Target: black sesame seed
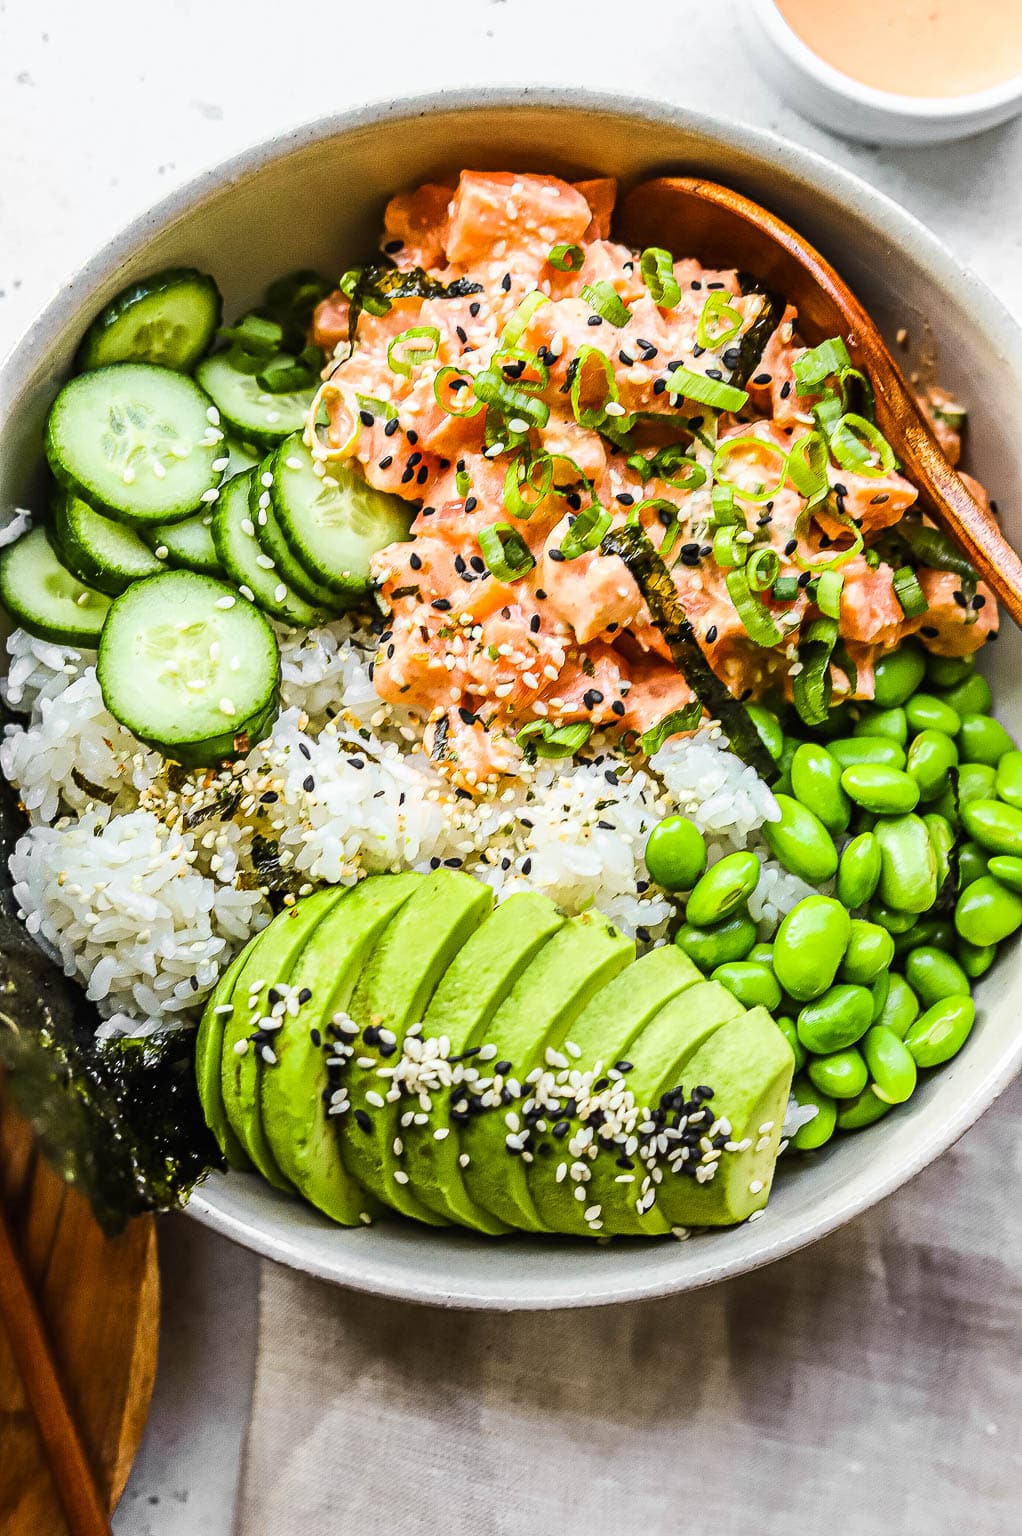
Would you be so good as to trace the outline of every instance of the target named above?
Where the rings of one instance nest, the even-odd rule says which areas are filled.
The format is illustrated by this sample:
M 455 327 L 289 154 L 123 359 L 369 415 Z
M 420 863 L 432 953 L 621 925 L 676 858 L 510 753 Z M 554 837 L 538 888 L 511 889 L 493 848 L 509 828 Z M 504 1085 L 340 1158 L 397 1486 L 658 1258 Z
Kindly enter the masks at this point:
M 456 328 L 456 333 L 459 339 L 463 344 L 467 342 L 467 334 L 463 328 L 459 324 Z
M 654 381 L 653 392 L 656 395 L 662 394 L 666 389 L 666 381 L 661 378 Z
M 414 446 L 418 441 L 418 433 L 413 429 L 409 429 L 406 434 L 408 442 Z
M 372 1124 L 370 1117 L 364 1110 L 356 1109 L 353 1116 L 355 1122 L 362 1131 L 366 1133 L 371 1132 Z
M 718 633 L 718 628 L 716 624 L 712 624 L 708 629 L 706 633 L 706 639 L 708 643 L 712 644 L 716 641 Z
M 623 506 L 633 506 L 635 499 L 633 494 L 627 492 L 618 494 L 615 499 Z
M 634 359 L 623 350 L 619 350 L 619 360 L 624 366 L 631 367 L 634 363 Z
M 422 561 L 420 556 L 415 553 L 411 553 L 409 557 L 409 564 L 413 570 L 420 570 L 422 567 Z
M 393 455 L 387 455 L 379 461 L 379 468 L 385 470 L 390 467 L 393 462 Z
M 526 877 L 531 874 L 532 866 L 532 861 L 531 857 L 527 857 L 523 862 L 522 867 L 522 872 Z
M 787 399 L 791 392 L 792 384 L 791 386 L 791 381 L 785 381 L 779 393 L 781 399 Z
M 784 547 L 784 552 L 788 557 L 796 551 L 798 544 L 797 539 L 793 538 L 788 541 Z
M 940 632 L 935 626 L 927 625 L 921 627 L 921 634 L 927 638 L 936 638 Z
M 550 560 L 556 563 L 562 562 L 567 558 L 560 549 L 552 549 L 548 551 L 548 556 Z
M 611 705 L 611 710 L 614 715 L 620 718 L 626 714 L 625 706 L 620 700 L 616 700 Z
M 986 599 L 983 594 L 978 594 L 972 598 L 972 605 L 973 610 L 978 611 L 985 607 Z
M 415 473 L 414 469 L 406 467 L 402 474 L 401 479 L 402 484 L 410 483 L 413 478 Z
M 393 436 L 399 429 L 399 419 L 395 417 L 388 420 L 384 428 L 385 435 L 389 437 Z
M 314 776 L 310 774 L 303 780 L 303 788 L 305 792 L 310 793 L 314 791 L 315 787 L 315 781 Z
M 590 710 L 603 701 L 604 696 L 602 692 L 596 689 L 588 689 L 583 696 L 583 702 L 585 707 Z
M 422 460 L 422 455 L 421 451 L 415 451 L 408 457 L 407 466 L 413 468 L 417 466 Z
M 478 301 L 473 301 L 469 306 L 469 313 L 474 318 L 478 316 L 481 306 Z
M 807 586 L 812 578 L 812 573 L 808 571 L 803 571 L 798 578 L 798 586 L 803 589 Z
M 495 1075 L 506 1076 L 511 1072 L 513 1063 L 508 1059 L 503 1059 L 496 1062 L 493 1069 Z
M 315 1048 L 320 1048 L 322 1044 L 322 1036 L 319 1028 L 313 1027 L 310 1031 L 310 1040 Z
M 466 513 L 470 513 L 474 511 L 478 504 L 477 498 L 470 496 L 466 499 L 465 506 Z
M 359 411 L 360 422 L 367 427 L 372 427 L 375 419 L 372 413 L 369 410 L 363 409 Z
M 466 707 L 460 706 L 458 710 L 459 717 L 463 723 L 469 726 L 473 726 L 476 722 L 476 717 L 474 713 Z
M 431 602 L 432 609 L 445 612 L 451 610 L 451 605 L 450 601 L 444 598 L 437 598 Z
M 952 595 L 954 602 L 961 608 L 967 608 L 967 600 L 964 593 L 960 590 L 955 590 Z
M 764 386 L 771 383 L 772 377 L 770 373 L 766 372 L 761 372 L 753 377 L 752 381 L 755 385 Z
M 533 633 L 537 633 L 541 626 L 541 618 L 539 614 L 534 614 L 530 619 L 530 631 Z
M 556 1122 L 552 1127 L 552 1135 L 559 1140 L 564 1138 L 567 1134 L 570 1128 L 570 1120 L 562 1119 Z
M 418 470 L 416 477 L 417 483 L 420 485 L 424 485 L 428 478 L 429 471 L 427 465 L 423 464 Z
M 603 321 L 601 316 L 597 315 L 592 315 L 588 317 L 587 324 L 591 327 L 598 327 L 602 325 Z

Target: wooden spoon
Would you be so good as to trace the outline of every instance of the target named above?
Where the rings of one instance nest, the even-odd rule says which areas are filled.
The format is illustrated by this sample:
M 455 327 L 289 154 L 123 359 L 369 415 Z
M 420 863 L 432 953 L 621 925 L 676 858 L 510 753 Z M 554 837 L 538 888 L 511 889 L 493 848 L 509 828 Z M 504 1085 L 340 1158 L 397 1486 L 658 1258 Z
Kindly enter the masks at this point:
M 876 394 L 877 425 L 894 447 L 907 478 L 918 488 L 922 509 L 951 537 L 997 595 L 1016 623 L 1022 626 L 1022 560 L 1004 538 L 991 514 L 972 496 L 944 454 L 911 389 L 870 317 L 830 264 L 800 235 L 760 205 L 721 185 L 695 178 L 661 178 L 638 186 L 625 198 L 620 224 L 624 238 L 637 248 L 654 245 L 693 255 L 709 265 L 749 271 L 767 287 L 784 295 L 798 310 L 798 330 L 810 345 L 837 334 L 845 339 L 853 364 L 869 376 Z

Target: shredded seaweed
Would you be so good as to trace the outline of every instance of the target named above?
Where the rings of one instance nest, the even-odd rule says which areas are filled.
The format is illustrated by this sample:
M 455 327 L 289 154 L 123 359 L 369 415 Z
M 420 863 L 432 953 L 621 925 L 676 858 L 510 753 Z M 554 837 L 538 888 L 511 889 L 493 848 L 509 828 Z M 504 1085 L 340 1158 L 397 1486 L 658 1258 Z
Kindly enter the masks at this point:
M 340 288 L 349 300 L 348 342 L 354 348 L 358 324 L 363 311 L 379 316 L 388 313 L 394 300 L 411 297 L 434 299 L 459 298 L 482 292 L 484 285 L 465 278 L 459 278 L 446 285 L 431 276 L 420 267 L 401 269 L 379 263 L 373 263 L 351 269 L 341 278 Z
M 303 879 L 291 865 L 283 863 L 278 840 L 256 834 L 253 838 L 251 859 L 256 873 L 259 888 L 265 891 L 274 910 L 279 910 L 283 903 L 282 898 L 287 895 L 297 895 L 299 887 L 303 884 Z
M 181 1207 L 199 1178 L 223 1161 L 202 1116 L 193 1067 L 194 1033 L 181 1029 L 138 1039 L 95 1040 L 100 1017 L 80 986 L 34 943 L 17 916 L 6 857 L 24 827 L 24 818 L 7 783 L 0 785 L 0 1047 L 0 1058 L 14 1102 L 30 1120 L 47 1157 L 66 1180 L 83 1189 L 104 1231 L 116 1233 L 130 1217 L 145 1210 Z
M 719 721 L 734 751 L 768 783 L 776 777 L 777 769 L 744 705 L 734 698 L 710 666 L 698 642 L 692 625 L 685 615 L 669 571 L 643 530 L 636 525 L 627 525 L 607 533 L 601 546 L 603 553 L 618 556 L 626 566 L 647 605 L 653 622 L 663 636 L 676 666 L 711 717 Z
M 738 364 L 732 375 L 732 381 L 746 385 L 757 369 L 767 342 L 783 316 L 785 301 L 782 295 L 764 288 L 751 274 L 740 271 L 736 274 L 742 295 L 759 294 L 764 301 L 759 314 L 751 326 L 738 340 L 739 357 Z

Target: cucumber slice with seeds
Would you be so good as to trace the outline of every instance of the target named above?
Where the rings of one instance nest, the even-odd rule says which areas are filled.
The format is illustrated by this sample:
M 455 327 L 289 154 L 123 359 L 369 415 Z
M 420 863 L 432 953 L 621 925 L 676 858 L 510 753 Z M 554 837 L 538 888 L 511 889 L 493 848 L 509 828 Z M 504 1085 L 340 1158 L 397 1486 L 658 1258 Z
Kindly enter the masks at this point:
M 324 474 L 316 474 L 316 461 L 299 435 L 283 443 L 274 458 L 272 500 L 280 529 L 293 555 L 310 577 L 342 596 L 355 600 L 370 588 L 370 557 L 391 543 L 407 541 L 414 510 L 402 499 L 369 486 L 359 468 L 330 462 Z
M 122 290 L 95 318 L 85 335 L 76 362 L 81 371 L 121 362 L 153 364 L 189 373 L 213 342 L 221 317 L 223 301 L 212 277 L 186 267 L 159 272 Z
M 80 581 L 100 591 L 115 596 L 123 592 L 132 582 L 157 573 L 163 568 L 161 562 L 133 529 L 99 513 L 72 493 L 66 492 L 58 496 L 54 510 L 53 538 L 61 560 Z
M 352 605 L 352 600 L 344 597 L 312 579 L 295 558 L 282 534 L 272 504 L 273 454 L 263 460 L 251 482 L 249 496 L 249 515 L 255 527 L 256 538 L 264 552 L 272 559 L 283 580 L 302 598 L 316 607 L 334 613 L 340 613 Z
M 272 628 L 258 609 L 223 583 L 189 571 L 167 571 L 134 584 L 111 605 L 99 646 L 97 674 L 106 707 L 135 736 L 188 767 L 210 765 L 245 753 L 269 732 L 278 710 L 279 651 Z
M 192 380 L 171 370 L 143 364 L 120 363 L 82 374 L 63 387 L 51 408 L 46 431 L 46 454 L 56 478 L 68 489 L 111 517 L 136 525 L 182 520 L 204 504 L 213 503 L 227 462 L 216 408 Z
M 246 442 L 268 449 L 302 428 L 315 392 L 312 388 L 291 393 L 270 394 L 260 386 L 256 376 L 235 368 L 228 360 L 229 353 L 221 352 L 204 360 L 197 369 L 196 378 L 216 404 L 225 423 Z M 275 365 L 294 362 L 282 353 L 274 361 Z
M 154 529 L 145 529 L 142 536 L 162 567 L 168 565 L 195 571 L 204 574 L 222 577 L 225 573 L 216 551 L 212 534 L 213 510 L 196 513 L 178 523 L 157 525 Z
M 111 605 L 108 596 L 83 584 L 61 564 L 43 528 L 39 527 L 31 530 L 0 551 L 0 600 L 13 618 L 34 637 L 60 644 L 94 648 Z
M 263 450 L 243 442 L 228 434 L 225 444 L 225 450 L 229 456 L 229 465 L 225 477 L 229 479 L 247 470 L 258 467 L 263 457 Z
M 250 491 L 255 472 L 249 471 L 231 480 L 225 488 L 214 516 L 212 534 L 218 556 L 226 572 L 266 613 L 294 627 L 311 628 L 323 622 L 326 614 L 307 603 L 292 590 L 258 543 L 250 511 Z

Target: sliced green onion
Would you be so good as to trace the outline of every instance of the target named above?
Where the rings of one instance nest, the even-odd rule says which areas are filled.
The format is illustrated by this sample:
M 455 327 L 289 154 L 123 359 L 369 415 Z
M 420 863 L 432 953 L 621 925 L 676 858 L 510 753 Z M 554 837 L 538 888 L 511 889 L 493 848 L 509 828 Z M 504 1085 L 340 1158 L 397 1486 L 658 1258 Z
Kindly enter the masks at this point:
M 627 522 L 632 525 L 641 526 L 641 520 L 643 512 L 654 511 L 658 514 L 662 512 L 669 514 L 672 519 L 676 521 L 678 516 L 678 507 L 673 503 L 663 498 L 647 498 L 632 506 L 628 511 Z
M 505 324 L 499 338 L 500 349 L 516 347 L 537 310 L 544 304 L 550 302 L 549 297 L 536 288 L 523 298 Z
M 797 548 L 792 558 L 802 569 L 818 573 L 830 569 L 835 569 L 846 563 L 864 548 L 864 540 L 862 531 L 847 514 L 828 508 L 827 515 L 830 520 L 837 522 L 853 536 L 851 545 L 821 559 L 807 560 Z M 807 504 L 797 518 L 794 531 L 795 538 L 801 542 L 807 535 L 809 524 L 812 519 L 814 510 L 811 504 Z
M 549 419 L 549 406 L 543 401 L 532 396 L 527 390 L 511 384 L 491 368 L 475 376 L 474 385 L 476 396 L 488 406 L 494 407 L 510 420 L 520 418 L 530 425 L 539 428 L 545 427 Z
M 682 709 L 672 711 L 657 723 L 641 735 L 641 749 L 646 756 L 653 756 L 671 736 L 695 729 L 703 716 L 703 705 L 696 699 Z
M 818 429 L 822 434 L 829 444 L 831 436 L 834 430 L 844 413 L 844 403 L 842 398 L 835 394 L 829 394 L 821 399 L 813 406 L 812 413 Z
M 483 408 L 483 403 L 474 393 L 474 376 L 465 370 L 452 365 L 445 365 L 436 374 L 433 381 L 433 390 L 436 401 L 446 413 L 454 417 L 467 418 L 474 416 Z M 458 401 L 462 394 L 467 404 L 463 409 Z
M 918 564 L 935 569 L 953 572 L 968 580 L 977 580 L 977 572 L 973 566 L 946 535 L 937 529 L 920 525 L 914 528 L 903 523 L 899 524 L 898 531 L 908 544 Z
M 745 568 L 750 588 L 756 592 L 764 592 L 772 588 L 779 574 L 780 560 L 776 550 L 769 546 L 756 549 L 746 562 Z
M 783 638 L 783 634 L 761 599 L 752 589 L 747 572 L 743 567 L 729 571 L 724 579 L 733 604 L 746 631 L 757 645 L 764 647 L 776 646 Z
M 468 497 L 472 487 L 472 482 L 471 475 L 466 471 L 457 471 L 455 479 L 456 489 L 458 496 L 464 499 Z
M 723 568 L 743 566 L 747 553 L 744 543 L 737 542 L 741 529 L 734 525 L 717 528 L 713 540 L 713 556 L 717 565 Z
M 650 247 L 643 251 L 640 258 L 640 273 L 650 295 L 659 308 L 673 309 L 680 301 L 681 291 L 674 273 L 673 258 L 670 252 L 661 248 Z
M 537 563 L 521 535 L 509 523 L 499 522 L 478 530 L 477 538 L 483 558 L 492 575 L 499 581 L 510 583 L 524 577 Z
M 648 459 L 641 452 L 630 455 L 626 462 L 638 475 L 644 484 L 655 475 L 673 488 L 683 491 L 693 491 L 703 485 L 707 478 L 707 470 L 693 458 L 685 454 L 684 447 L 675 444 L 662 448 Z M 678 469 L 683 469 L 683 473 L 677 474 Z
M 376 418 L 388 420 L 396 418 L 398 414 L 397 409 L 389 402 L 384 401 L 378 398 L 356 393 L 356 399 L 361 410 L 367 411 Z
M 549 384 L 550 372 L 548 364 L 536 353 L 515 347 L 505 347 L 501 346 L 494 354 L 490 364 L 491 369 L 501 372 L 507 378 L 508 373 L 519 364 L 519 372 L 506 380 L 531 393 L 541 393 Z M 532 377 L 524 376 L 527 369 L 532 371 Z
M 697 326 L 696 340 L 698 345 L 705 349 L 716 349 L 733 340 L 741 330 L 744 320 L 743 313 L 728 302 L 730 296 L 719 290 L 709 294 L 703 306 Z
M 618 391 L 612 364 L 603 352 L 594 347 L 584 345 L 578 351 L 575 369 L 570 388 L 570 399 L 573 413 L 578 424 L 591 430 L 601 430 L 607 422 L 606 404 L 618 401 Z M 594 388 L 600 392 L 599 405 L 583 404 L 583 389 L 588 397 Z
M 729 485 L 717 483 L 711 489 L 712 525 L 719 528 L 736 524 L 745 527 L 745 519 L 735 500 L 734 489 Z
M 829 453 L 826 440 L 819 431 L 809 431 L 796 439 L 789 450 L 787 471 L 788 477 L 801 496 L 814 503 L 826 497 L 829 492 L 829 481 L 828 477 Z
M 680 366 L 669 370 L 667 388 L 672 395 L 695 401 L 714 409 L 732 412 L 740 410 L 747 402 L 749 397 L 746 391 Z
M 558 244 L 551 249 L 546 260 L 557 270 L 564 272 L 578 272 L 584 264 L 585 255 L 581 247 L 575 244 Z
M 556 727 L 546 720 L 533 720 L 519 731 L 516 738 L 519 745 L 528 755 L 548 759 L 555 759 L 573 756 L 585 746 L 592 733 L 592 725 L 587 722 L 577 722 Z
M 550 453 L 542 452 L 531 456 L 526 453 L 516 456 L 509 465 L 505 473 L 503 496 L 505 506 L 511 514 L 522 520 L 527 520 L 553 488 L 554 461 Z
M 840 337 L 832 337 L 794 359 L 793 370 L 798 394 L 805 395 L 816 392 L 827 379 L 835 375 L 840 376 L 852 367 L 851 359 L 845 341 Z
M 870 476 L 877 476 L 888 473 L 896 467 L 896 458 L 891 445 L 875 425 L 859 415 L 846 412 L 835 425 L 830 438 L 830 450 L 842 469 Z
M 774 600 L 778 602 L 789 602 L 796 599 L 800 590 L 797 577 L 789 575 L 778 576 L 773 585 L 772 594 Z
M 823 617 L 809 625 L 799 652 L 801 668 L 792 680 L 794 701 L 800 717 L 808 725 L 822 725 L 827 721 L 832 694 L 832 682 L 829 669 L 830 660 L 839 636 L 838 620 Z
M 815 602 L 823 614 L 835 620 L 839 620 L 841 595 L 844 583 L 844 575 L 837 570 L 829 569 L 822 572 L 816 581 Z
M 626 326 L 632 315 L 611 282 L 607 280 L 601 280 L 595 283 L 582 285 L 581 296 L 600 317 L 617 327 Z
M 560 552 L 566 560 L 572 560 L 599 547 L 612 522 L 612 514 L 596 501 L 575 516 L 560 544 Z
M 730 487 L 736 496 L 755 503 L 762 503 L 775 497 L 783 487 L 787 475 L 788 459 L 786 452 L 777 445 L 765 439 L 750 434 L 740 437 L 727 439 L 717 448 L 712 461 L 712 470 L 715 480 Z M 748 490 L 724 473 L 736 451 L 750 448 L 775 456 L 780 462 L 776 480 L 771 484 L 762 484 L 758 491 Z
M 913 568 L 906 565 L 894 570 L 892 582 L 895 595 L 906 617 L 911 618 L 917 617 L 927 611 L 929 605 Z
M 434 326 L 410 327 L 392 339 L 387 348 L 387 362 L 392 371 L 406 377 L 411 377 L 412 369 L 437 356 L 440 342 L 440 331 Z

